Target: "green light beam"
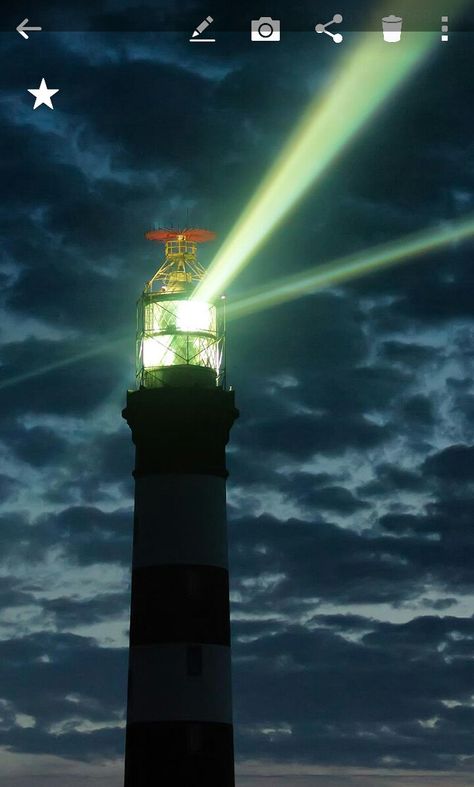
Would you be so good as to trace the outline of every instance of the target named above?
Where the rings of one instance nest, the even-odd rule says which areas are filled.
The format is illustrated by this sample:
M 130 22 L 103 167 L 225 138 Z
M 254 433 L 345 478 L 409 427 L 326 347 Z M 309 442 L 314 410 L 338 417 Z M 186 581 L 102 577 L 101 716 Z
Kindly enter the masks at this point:
M 130 341 L 130 334 L 121 334 L 105 343 L 76 355 L 50 363 L 41 367 L 6 379 L 0 382 L 0 390 L 17 384 L 70 365 L 85 359 L 108 352 L 117 348 L 118 344 Z
M 311 269 L 280 280 L 277 284 L 269 288 L 262 287 L 248 296 L 226 306 L 226 319 L 235 319 L 312 293 L 322 288 L 339 284 L 363 275 L 379 271 L 443 247 L 449 244 L 474 236 L 474 214 L 464 219 L 438 229 L 430 228 L 405 237 Z
M 258 189 L 215 257 L 204 280 L 198 285 L 193 296 L 208 302 L 220 294 L 245 265 L 275 227 L 355 135 L 402 82 L 424 58 L 439 38 L 439 32 L 406 32 L 397 45 L 386 45 L 380 33 L 368 33 L 354 50 L 349 51 L 335 77 L 325 89 L 324 94 L 315 98 Z

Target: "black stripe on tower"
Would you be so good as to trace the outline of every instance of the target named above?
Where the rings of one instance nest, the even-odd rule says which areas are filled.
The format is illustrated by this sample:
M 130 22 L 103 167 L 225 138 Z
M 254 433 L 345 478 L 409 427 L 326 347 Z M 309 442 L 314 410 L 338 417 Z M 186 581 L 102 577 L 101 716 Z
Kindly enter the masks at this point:
M 156 473 L 194 473 L 214 475 L 226 478 L 225 449 L 233 422 L 239 415 L 234 402 L 234 392 L 216 388 L 190 388 L 169 388 L 141 389 L 127 392 L 127 405 L 122 414 L 131 428 L 133 441 L 136 445 L 135 478 Z
M 175 642 L 192 642 L 230 646 L 229 580 L 227 569 L 213 566 L 161 565 L 133 569 L 132 578 L 130 628 L 130 646 Z
M 234 787 L 234 763 L 233 730 L 232 725 L 200 722 L 147 722 L 127 725 L 125 772 L 125 787 L 188 787 Z

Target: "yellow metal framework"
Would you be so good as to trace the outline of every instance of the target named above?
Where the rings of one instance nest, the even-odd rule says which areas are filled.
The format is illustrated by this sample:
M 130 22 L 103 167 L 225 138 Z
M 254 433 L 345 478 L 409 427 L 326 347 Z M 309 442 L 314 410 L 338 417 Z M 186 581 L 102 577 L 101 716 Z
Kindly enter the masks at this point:
M 154 292 L 156 283 L 160 282 L 161 291 L 172 292 L 181 292 L 191 286 L 193 282 L 200 282 L 205 277 L 205 270 L 197 259 L 197 244 L 185 239 L 185 236 L 178 236 L 178 238 L 166 241 L 165 248 L 165 261 L 145 287 L 145 292 Z

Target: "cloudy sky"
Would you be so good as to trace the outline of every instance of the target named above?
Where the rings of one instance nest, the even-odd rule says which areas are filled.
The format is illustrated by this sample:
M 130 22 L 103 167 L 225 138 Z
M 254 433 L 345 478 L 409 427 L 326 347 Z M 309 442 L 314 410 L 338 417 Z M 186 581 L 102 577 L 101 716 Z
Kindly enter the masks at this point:
M 143 240 L 148 228 L 189 223 L 216 231 L 219 239 L 201 250 L 201 262 L 209 264 L 314 96 L 337 88 L 333 76 L 345 51 L 358 44 L 363 13 L 378 19 L 380 10 L 368 3 L 320 4 L 321 20 L 310 2 L 298 3 L 298 26 L 282 2 L 239 3 L 240 22 L 219 32 L 219 7 L 183 1 L 179 20 L 167 14 L 173 3 L 90 2 L 87 16 L 66 3 L 38 4 L 29 21 L 46 29 L 24 41 L 14 30 L 24 13 L 13 13 L 0 38 L 3 67 L 0 73 L 1 248 L 0 267 L 0 781 L 5 787 L 119 785 L 123 775 L 133 497 L 131 435 L 121 415 L 127 389 L 134 386 L 135 301 L 161 261 L 162 249 Z M 229 322 L 227 382 L 234 386 L 241 415 L 230 436 L 228 486 L 236 769 L 238 787 L 417 787 L 474 785 L 474 538 L 473 241 L 464 240 L 413 261 Z M 435 231 L 474 212 L 473 34 L 464 31 L 439 44 L 368 121 L 279 225 L 225 292 L 230 303 L 281 278 L 429 227 Z M 250 42 L 249 19 L 281 13 L 281 43 L 263 46 Z M 216 18 L 216 45 L 197 47 L 187 42 L 193 26 L 211 12 Z M 311 29 L 339 10 L 346 16 L 341 47 Z M 33 109 L 33 95 L 43 76 L 56 93 L 54 107 Z

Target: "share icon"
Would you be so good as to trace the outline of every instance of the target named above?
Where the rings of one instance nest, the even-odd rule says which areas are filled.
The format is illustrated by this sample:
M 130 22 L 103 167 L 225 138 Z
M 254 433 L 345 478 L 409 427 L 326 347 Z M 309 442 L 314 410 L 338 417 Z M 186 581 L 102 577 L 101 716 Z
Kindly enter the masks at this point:
M 332 37 L 334 43 L 338 44 L 343 41 L 343 35 L 339 33 L 334 34 L 326 29 L 328 27 L 333 24 L 340 24 L 343 20 L 342 14 L 334 14 L 333 19 L 326 23 L 327 24 L 318 23 L 315 28 L 316 33 L 324 33 Z

